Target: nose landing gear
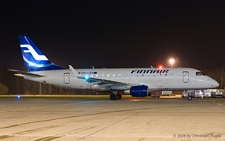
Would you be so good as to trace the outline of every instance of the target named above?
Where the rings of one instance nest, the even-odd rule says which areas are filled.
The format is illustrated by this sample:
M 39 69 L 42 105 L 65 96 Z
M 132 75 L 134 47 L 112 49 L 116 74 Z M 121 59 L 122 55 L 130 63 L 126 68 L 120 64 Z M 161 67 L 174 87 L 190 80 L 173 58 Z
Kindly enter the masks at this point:
M 188 100 L 192 100 L 192 96 L 189 92 L 188 95 Z
M 190 96 L 188 96 L 188 100 L 192 100 L 192 97 Z

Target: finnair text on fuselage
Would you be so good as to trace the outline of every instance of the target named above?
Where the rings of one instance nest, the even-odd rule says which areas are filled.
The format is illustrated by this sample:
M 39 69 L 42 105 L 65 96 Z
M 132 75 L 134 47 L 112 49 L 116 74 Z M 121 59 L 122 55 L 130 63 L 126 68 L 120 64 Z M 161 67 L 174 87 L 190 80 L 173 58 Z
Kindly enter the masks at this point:
M 137 74 L 146 73 L 168 73 L 169 70 L 132 70 L 131 73 L 132 74 L 136 72 Z

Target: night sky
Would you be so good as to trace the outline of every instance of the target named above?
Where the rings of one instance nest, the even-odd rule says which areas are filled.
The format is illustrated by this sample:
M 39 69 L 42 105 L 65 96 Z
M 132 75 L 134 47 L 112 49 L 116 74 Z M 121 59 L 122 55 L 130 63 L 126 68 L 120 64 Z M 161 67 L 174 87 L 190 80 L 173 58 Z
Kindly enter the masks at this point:
M 139 0 L 135 1 L 131 0 L 74 0 L 69 1 L 63 0 L 59 1 L 55 0 L 32 0 L 28 1 L 22 0 L 4 0 L 0 2 L 0 63 L 8 68 L 12 68 L 25 70 L 21 54 L 17 35 L 28 35 L 47 57 L 54 63 L 66 68 L 70 64 L 75 68 L 91 68 L 93 65 L 95 68 L 144 67 L 157 67 L 161 64 L 165 67 L 169 67 L 168 58 L 173 57 L 178 59 L 174 66 L 179 67 L 188 67 L 197 68 L 201 70 L 210 69 L 210 70 L 224 66 L 225 62 L 225 0 L 176 0 Z

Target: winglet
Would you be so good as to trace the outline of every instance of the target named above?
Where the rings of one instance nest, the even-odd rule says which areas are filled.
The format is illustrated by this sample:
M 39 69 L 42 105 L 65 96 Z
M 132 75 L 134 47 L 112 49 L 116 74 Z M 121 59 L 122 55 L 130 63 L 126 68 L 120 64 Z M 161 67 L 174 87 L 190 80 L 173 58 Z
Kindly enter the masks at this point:
M 74 77 L 78 77 L 79 74 L 78 73 L 71 65 L 69 65 L 69 69 L 73 72 L 74 76 Z

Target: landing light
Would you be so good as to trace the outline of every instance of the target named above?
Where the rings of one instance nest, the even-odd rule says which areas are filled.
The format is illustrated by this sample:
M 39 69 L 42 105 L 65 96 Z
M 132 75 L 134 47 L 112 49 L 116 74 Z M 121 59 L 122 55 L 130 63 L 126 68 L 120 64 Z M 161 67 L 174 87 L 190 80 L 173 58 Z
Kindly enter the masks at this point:
M 21 96 L 19 95 L 17 96 L 18 100 Z

